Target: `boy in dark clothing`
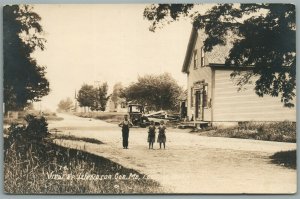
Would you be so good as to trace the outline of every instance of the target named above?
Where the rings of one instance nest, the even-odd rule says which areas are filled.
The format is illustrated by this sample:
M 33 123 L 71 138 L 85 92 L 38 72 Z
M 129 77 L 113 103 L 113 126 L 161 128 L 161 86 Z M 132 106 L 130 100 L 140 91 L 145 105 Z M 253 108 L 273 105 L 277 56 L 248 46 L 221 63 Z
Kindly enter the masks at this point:
M 128 144 L 129 132 L 129 128 L 134 125 L 128 120 L 128 115 L 125 115 L 124 118 L 124 120 L 118 124 L 120 125 L 118 126 L 122 127 L 122 131 L 123 145 L 123 149 L 128 149 Z

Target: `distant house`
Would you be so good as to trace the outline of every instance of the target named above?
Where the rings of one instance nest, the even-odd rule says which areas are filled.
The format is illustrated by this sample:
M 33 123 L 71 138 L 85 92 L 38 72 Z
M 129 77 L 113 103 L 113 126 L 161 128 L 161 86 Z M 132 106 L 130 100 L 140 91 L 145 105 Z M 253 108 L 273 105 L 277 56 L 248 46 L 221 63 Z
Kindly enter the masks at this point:
M 106 107 L 106 111 L 111 112 L 125 112 L 123 113 L 127 112 L 127 109 L 128 107 L 125 99 L 121 98 L 119 99 L 117 103 L 114 102 L 111 98 L 111 96 L 108 100 Z
M 225 59 L 228 54 L 232 44 L 229 41 L 229 44 L 225 46 L 215 46 L 211 52 L 204 52 L 203 47 L 203 42 L 205 38 L 204 31 L 192 29 L 182 69 L 182 72 L 186 73 L 188 81 L 187 88 L 187 115 L 189 120 L 200 121 L 205 121 L 213 123 L 235 122 L 246 121 L 283 121 L 285 120 L 296 121 L 296 108 L 288 108 L 284 107 L 279 98 L 269 96 L 259 97 L 255 94 L 254 85 L 246 85 L 243 90 L 238 91 L 238 87 L 230 77 L 230 75 L 236 68 L 224 66 Z

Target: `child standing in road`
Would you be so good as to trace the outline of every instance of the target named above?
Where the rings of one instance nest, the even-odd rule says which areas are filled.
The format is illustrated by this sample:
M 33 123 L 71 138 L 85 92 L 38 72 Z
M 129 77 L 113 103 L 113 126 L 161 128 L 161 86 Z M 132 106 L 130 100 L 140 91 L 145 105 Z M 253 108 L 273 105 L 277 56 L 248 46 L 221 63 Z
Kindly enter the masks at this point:
M 148 135 L 149 149 L 152 148 L 153 150 L 153 145 L 155 141 L 155 132 L 156 134 L 155 130 L 156 130 L 154 121 L 151 121 L 150 124 L 148 131 Z
M 158 142 L 160 146 L 160 150 L 161 148 L 161 146 L 162 142 L 165 150 L 165 147 L 166 137 L 165 132 L 166 128 L 164 124 L 164 121 L 162 121 L 161 120 L 160 125 L 158 128 L 159 132 L 157 142 Z

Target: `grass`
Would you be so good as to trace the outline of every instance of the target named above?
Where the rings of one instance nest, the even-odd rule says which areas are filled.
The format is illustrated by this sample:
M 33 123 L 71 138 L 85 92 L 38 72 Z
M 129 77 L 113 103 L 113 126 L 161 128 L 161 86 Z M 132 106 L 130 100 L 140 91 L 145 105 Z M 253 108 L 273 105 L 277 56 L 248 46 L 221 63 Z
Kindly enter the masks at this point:
M 248 122 L 241 123 L 234 127 L 224 128 L 220 129 L 216 128 L 204 129 L 195 132 L 202 135 L 216 137 L 226 137 L 235 138 L 250 139 L 270 141 L 289 142 L 296 143 L 296 123 L 294 122 L 286 121 L 282 122 L 262 123 Z
M 109 160 L 89 153 L 73 149 L 62 147 L 48 141 L 44 143 L 36 143 L 30 146 L 28 150 L 24 152 L 18 148 L 16 144 L 9 145 L 5 138 L 4 171 L 4 190 L 6 193 L 19 194 L 121 194 L 144 193 L 162 193 L 162 188 L 158 183 L 148 178 L 144 175 L 134 170 L 123 167 L 123 166 Z M 126 177 L 126 179 L 120 179 L 120 176 Z
M 296 150 L 289 150 L 291 151 L 286 151 L 278 152 L 271 156 L 272 162 L 273 163 L 290 168 L 295 169 L 296 169 Z
M 72 135 L 56 134 L 52 134 L 52 138 L 55 139 L 73 140 L 76 141 L 82 141 L 95 144 L 105 144 L 101 141 L 93 138 L 81 137 L 77 137 Z
M 111 123 L 118 124 L 119 122 L 123 120 L 124 116 L 127 113 L 113 112 L 87 112 L 85 113 L 73 113 L 77 116 L 87 118 L 92 118 L 102 120 Z
M 5 117 L 4 116 L 3 123 L 5 125 L 9 125 L 13 123 L 23 124 L 27 124 L 26 123 L 24 119 L 24 118 L 27 114 L 31 114 L 36 116 L 40 116 L 40 112 L 35 110 L 30 110 L 26 111 L 19 111 L 18 114 L 18 118 L 16 119 L 12 119 Z M 45 117 L 47 121 L 59 121 L 63 120 L 63 118 L 56 115 L 56 113 L 52 112 L 43 112 L 43 116 Z

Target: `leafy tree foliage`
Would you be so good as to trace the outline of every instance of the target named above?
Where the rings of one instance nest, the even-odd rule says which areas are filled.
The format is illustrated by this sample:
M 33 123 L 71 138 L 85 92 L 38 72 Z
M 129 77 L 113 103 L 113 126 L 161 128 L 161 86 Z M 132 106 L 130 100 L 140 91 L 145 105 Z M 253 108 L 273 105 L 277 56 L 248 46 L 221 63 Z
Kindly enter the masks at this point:
M 95 94 L 93 86 L 91 85 L 84 84 L 81 88 L 78 93 L 77 100 L 79 102 L 79 106 L 82 107 L 92 107 L 94 102 L 95 96 Z
M 108 88 L 108 84 L 105 82 L 97 88 L 94 88 L 95 97 L 94 100 L 93 105 L 91 107 L 92 110 L 103 111 L 105 111 L 108 98 L 110 98 L 107 96 Z
M 144 17 L 150 21 L 152 22 L 152 24 L 149 29 L 149 30 L 154 32 L 155 31 L 157 27 L 161 27 L 167 23 L 175 21 L 180 17 L 187 17 L 189 13 L 189 12 L 194 6 L 194 4 L 153 4 L 151 5 L 146 7 L 144 11 Z
M 24 108 L 30 103 L 38 100 L 49 93 L 49 83 L 45 76 L 45 67 L 38 65 L 35 59 L 30 56 L 37 49 L 44 50 L 45 39 L 41 37 L 43 30 L 40 24 L 41 17 L 36 13 L 32 11 L 33 7 L 26 5 L 14 5 L 10 6 L 8 5 L 3 7 L 3 25 L 4 71 L 4 96 L 5 110 L 19 110 Z
M 107 100 L 108 100 L 107 94 L 108 88 L 108 84 L 106 83 L 104 83 L 98 87 L 95 87 L 91 85 L 84 84 L 81 88 L 78 93 L 77 100 L 79 102 L 79 106 L 82 107 L 87 107 L 91 109 L 91 110 L 104 111 L 106 107 Z
M 179 103 L 178 99 L 182 92 L 182 88 L 178 85 L 175 79 L 170 76 L 172 75 L 166 73 L 159 75 L 146 75 L 143 77 L 138 77 L 138 81 L 125 88 L 123 94 L 127 100 L 127 101 L 131 101 L 152 107 L 156 110 L 162 110 L 160 109 L 169 110 L 174 110 L 178 108 Z
M 153 23 L 149 29 L 153 31 L 167 22 L 177 21 L 182 16 L 191 18 L 196 29 L 203 29 L 207 36 L 204 42 L 204 51 L 211 51 L 215 45 L 226 45 L 228 41 L 228 35 L 233 34 L 236 38 L 226 60 L 226 65 L 232 65 L 236 67 L 246 67 L 253 66 L 252 72 L 241 73 L 237 70 L 232 74 L 232 78 L 236 77 L 238 85 L 242 86 L 251 82 L 252 77 L 259 77 L 255 82 L 255 91 L 258 96 L 270 95 L 275 97 L 280 96 L 282 101 L 285 106 L 290 107 L 294 107 L 293 100 L 295 98 L 296 76 L 296 47 L 295 43 L 296 39 L 295 6 L 291 4 L 218 4 L 209 9 L 203 14 L 192 9 L 196 5 L 188 4 L 160 4 L 146 7 L 144 11 L 144 17 Z
M 61 100 L 58 105 L 58 111 L 69 112 L 70 112 L 73 107 L 75 106 L 73 106 L 73 102 L 69 97 L 64 100 Z

